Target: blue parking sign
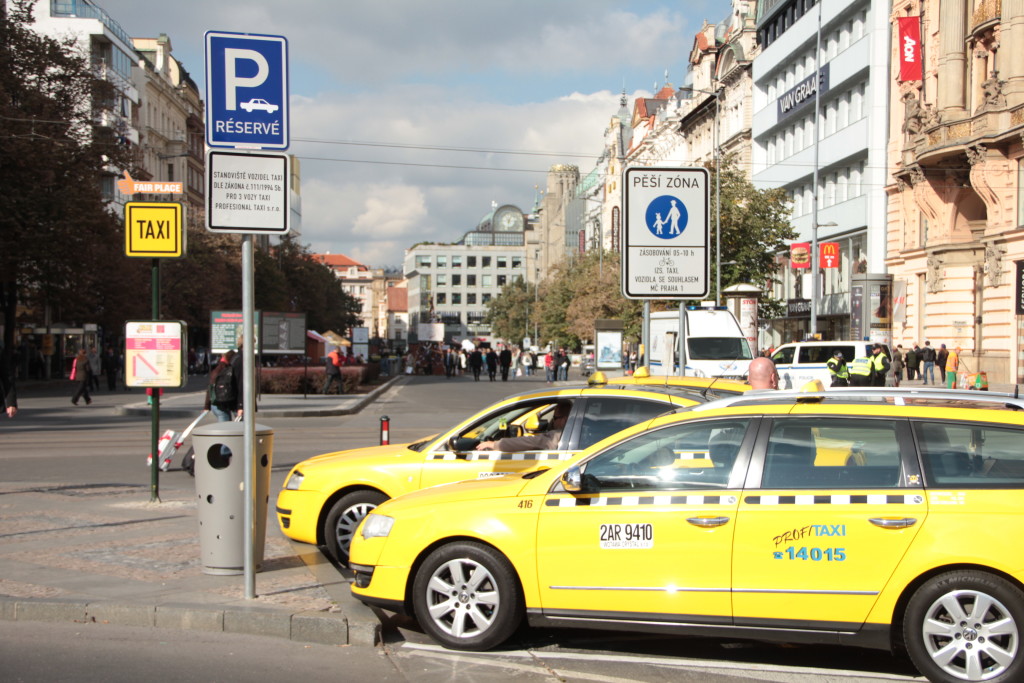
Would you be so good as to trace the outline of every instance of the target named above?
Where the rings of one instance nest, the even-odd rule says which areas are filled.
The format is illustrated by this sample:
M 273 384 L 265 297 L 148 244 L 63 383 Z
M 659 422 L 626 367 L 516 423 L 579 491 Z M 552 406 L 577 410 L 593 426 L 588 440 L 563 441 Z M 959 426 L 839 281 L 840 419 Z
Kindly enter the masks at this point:
M 236 147 L 270 149 L 286 149 L 289 145 L 287 40 L 281 36 L 212 32 L 206 32 L 207 143 L 212 147 Z

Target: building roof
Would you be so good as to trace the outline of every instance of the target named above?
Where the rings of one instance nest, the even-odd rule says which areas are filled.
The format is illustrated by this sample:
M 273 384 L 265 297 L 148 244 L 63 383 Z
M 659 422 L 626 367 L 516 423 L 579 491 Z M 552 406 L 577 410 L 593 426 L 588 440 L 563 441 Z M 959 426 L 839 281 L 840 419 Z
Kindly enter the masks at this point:
M 346 268 L 355 266 L 361 269 L 368 269 L 368 267 L 342 254 L 331 254 L 312 254 L 312 257 L 321 263 L 333 268 Z

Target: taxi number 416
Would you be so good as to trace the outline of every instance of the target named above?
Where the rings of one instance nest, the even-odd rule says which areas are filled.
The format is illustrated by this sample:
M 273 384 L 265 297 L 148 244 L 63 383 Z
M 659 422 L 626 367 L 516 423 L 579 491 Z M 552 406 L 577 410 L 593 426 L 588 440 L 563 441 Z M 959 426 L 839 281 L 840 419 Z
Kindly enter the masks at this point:
M 653 525 L 649 523 L 637 523 L 633 524 L 600 524 L 600 548 L 605 549 L 626 549 L 649 548 L 653 547 Z

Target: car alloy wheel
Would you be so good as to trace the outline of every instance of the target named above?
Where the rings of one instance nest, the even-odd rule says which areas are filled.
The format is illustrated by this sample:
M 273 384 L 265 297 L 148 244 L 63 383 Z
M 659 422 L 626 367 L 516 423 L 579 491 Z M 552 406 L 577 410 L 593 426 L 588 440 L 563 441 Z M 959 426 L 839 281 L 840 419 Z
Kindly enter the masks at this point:
M 349 550 L 354 534 L 361 521 L 380 504 L 387 500 L 387 496 L 377 491 L 362 490 L 346 494 L 333 505 L 325 520 L 324 538 L 328 555 L 339 564 L 344 565 L 348 564 Z
M 522 591 L 514 570 L 506 558 L 494 549 L 481 543 L 461 542 L 442 546 L 429 555 L 415 576 L 413 592 L 414 610 L 419 623 L 429 635 L 449 649 L 486 650 L 503 642 L 511 635 L 522 619 Z
M 931 681 L 1018 681 L 1022 672 L 1021 627 L 1024 616 L 1024 593 L 1000 577 L 974 571 L 958 571 L 938 576 L 925 584 L 916 592 L 908 605 L 905 634 L 908 651 L 914 663 Z

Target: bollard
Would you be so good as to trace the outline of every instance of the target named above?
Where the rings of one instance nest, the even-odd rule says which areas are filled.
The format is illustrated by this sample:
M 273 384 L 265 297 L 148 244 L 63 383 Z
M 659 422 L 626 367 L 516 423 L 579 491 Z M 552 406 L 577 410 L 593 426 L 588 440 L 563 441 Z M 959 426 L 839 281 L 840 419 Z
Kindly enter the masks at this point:
M 389 416 L 381 416 L 380 421 L 380 445 L 389 445 Z

